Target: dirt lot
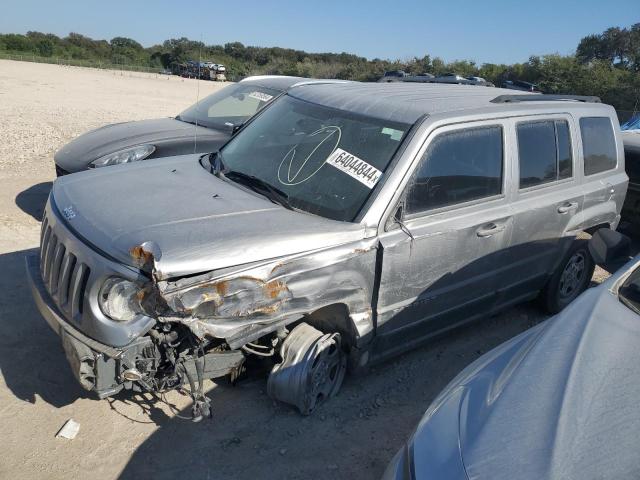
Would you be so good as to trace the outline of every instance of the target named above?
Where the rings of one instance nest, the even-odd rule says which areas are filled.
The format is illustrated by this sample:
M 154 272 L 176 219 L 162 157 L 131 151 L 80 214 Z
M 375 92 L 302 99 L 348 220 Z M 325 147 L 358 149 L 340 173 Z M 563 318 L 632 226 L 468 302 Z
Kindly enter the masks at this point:
M 173 115 L 195 101 L 197 84 L 194 80 L 13 62 L 0 60 L 0 324 L 3 333 L 0 337 L 0 478 L 173 478 L 178 477 L 219 479 L 234 478 L 325 478 L 378 479 L 390 458 L 406 439 L 432 399 L 456 373 L 482 353 L 546 318 L 532 305 L 524 305 L 482 323 L 471 326 L 372 370 L 366 377 L 347 378 L 339 395 L 306 419 L 287 406 L 275 403 L 265 395 L 266 381 L 260 378 L 246 380 L 235 386 L 207 384 L 215 418 L 196 425 L 178 417 L 188 414 L 188 399 L 176 393 L 167 396 L 165 404 L 147 396 L 123 396 L 101 401 L 86 394 L 74 381 L 58 339 L 39 316 L 30 297 L 24 272 L 24 255 L 37 247 L 42 208 L 54 177 L 52 152 L 79 133 L 106 123 Z M 55 438 L 56 431 L 71 417 L 82 425 L 74 441 Z M 210 82 L 200 82 L 200 97 L 221 86 Z

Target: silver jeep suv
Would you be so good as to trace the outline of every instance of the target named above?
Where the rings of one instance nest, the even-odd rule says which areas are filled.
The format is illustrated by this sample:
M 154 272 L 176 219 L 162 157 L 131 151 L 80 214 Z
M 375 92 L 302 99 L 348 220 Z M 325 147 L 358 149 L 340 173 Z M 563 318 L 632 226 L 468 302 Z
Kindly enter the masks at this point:
M 73 371 L 83 387 L 104 397 L 125 389 L 154 392 L 190 385 L 196 420 L 210 412 L 201 381 L 228 375 L 234 379 L 256 359 L 270 359 L 273 365 L 268 381 L 268 393 L 306 413 L 339 390 L 347 365 L 357 369 L 413 347 L 438 334 L 537 296 L 550 311 L 559 311 L 587 287 L 594 267 L 585 245 L 576 236 L 602 228 L 616 228 L 628 184 L 619 127 L 614 110 L 595 98 L 515 94 L 506 90 L 431 84 L 353 84 L 309 84 L 293 88 L 256 116 L 216 154 L 181 156 L 75 174 L 56 180 L 46 208 L 40 256 L 27 259 L 33 294 L 43 316 L 60 336 Z

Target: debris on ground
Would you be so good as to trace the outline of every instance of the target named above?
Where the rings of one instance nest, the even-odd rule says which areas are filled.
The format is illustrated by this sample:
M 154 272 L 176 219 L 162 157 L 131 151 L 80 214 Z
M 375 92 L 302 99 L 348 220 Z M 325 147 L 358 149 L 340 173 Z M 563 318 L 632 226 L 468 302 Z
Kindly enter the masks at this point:
M 59 431 L 57 432 L 56 437 L 65 438 L 71 440 L 75 438 L 79 431 L 80 427 L 80 423 L 79 423 L 72 419 L 68 419 Z

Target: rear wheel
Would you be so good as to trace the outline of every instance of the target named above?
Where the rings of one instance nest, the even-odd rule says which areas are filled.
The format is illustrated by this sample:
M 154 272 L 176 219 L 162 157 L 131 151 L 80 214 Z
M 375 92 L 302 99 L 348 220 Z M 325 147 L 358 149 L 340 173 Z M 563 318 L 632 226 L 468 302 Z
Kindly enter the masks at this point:
M 548 312 L 554 314 L 559 312 L 563 309 L 585 290 L 590 282 L 595 268 L 595 264 L 588 250 L 588 242 L 585 240 L 576 240 L 564 257 L 557 269 L 541 293 L 541 298 L 543 305 Z

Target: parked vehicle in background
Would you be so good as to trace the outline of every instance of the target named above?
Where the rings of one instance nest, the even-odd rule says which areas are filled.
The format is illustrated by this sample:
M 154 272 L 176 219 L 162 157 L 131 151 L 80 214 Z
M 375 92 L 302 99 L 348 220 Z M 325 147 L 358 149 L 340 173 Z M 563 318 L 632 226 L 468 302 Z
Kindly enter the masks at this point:
M 636 115 L 631 117 L 628 121 L 621 125 L 621 130 L 625 131 L 630 130 L 636 130 L 640 131 L 640 115 Z
M 35 303 L 48 323 L 59 333 L 76 377 L 84 388 L 105 397 L 125 389 L 158 392 L 191 384 L 195 419 L 209 413 L 209 401 L 202 391 L 202 379 L 228 376 L 235 379 L 249 358 L 271 359 L 273 365 L 267 385 L 268 395 L 308 413 L 339 390 L 347 362 L 356 370 L 399 353 L 461 325 L 537 297 L 552 313 L 563 309 L 588 286 L 594 265 L 584 242 L 575 239 L 581 232 L 617 226 L 627 185 L 619 126 L 614 109 L 591 98 L 535 95 L 463 85 L 447 85 L 308 82 L 293 87 L 256 115 L 216 153 L 181 156 L 70 175 L 56 180 L 45 209 L 39 255 L 27 257 L 27 267 Z
M 226 67 L 221 64 L 213 64 L 209 66 L 209 75 L 211 80 L 218 81 L 226 81 Z
M 190 153 L 215 151 L 230 138 L 234 131 L 238 129 L 253 115 L 291 86 L 298 83 L 314 81 L 300 77 L 272 76 L 248 77 L 237 84 L 228 86 L 203 99 L 174 118 L 155 119 L 107 125 L 81 135 L 61 148 L 54 156 L 57 175 L 59 176 L 87 169 Z
M 541 93 L 537 85 L 533 83 L 517 80 L 508 80 L 503 83 L 503 88 L 530 92 L 537 93 Z
M 640 130 L 630 130 L 621 132 L 624 146 L 626 171 L 629 177 L 629 186 L 622 213 L 623 219 L 632 223 L 636 229 L 640 229 Z
M 495 87 L 495 85 L 481 77 L 473 76 L 468 76 L 470 77 L 466 77 L 466 79 L 469 83 L 469 84 L 482 86 L 486 86 Z
M 389 71 L 385 72 L 383 76 L 377 82 L 384 83 L 402 81 L 408 75 L 404 71 L 400 70 L 395 70 L 393 71 Z
M 382 480 L 477 479 L 507 480 L 582 479 L 640 479 L 640 438 L 640 411 L 637 402 L 640 397 L 640 300 L 640 255 L 602 284 L 585 292 L 560 314 L 508 341 L 482 356 L 462 371 L 433 401 L 407 443 L 393 459 Z M 593 237 L 600 245 L 595 249 L 603 261 L 608 255 L 601 239 Z
M 434 81 L 438 83 L 466 84 L 470 84 L 469 80 L 462 76 L 454 73 L 446 73 L 435 77 Z
M 404 83 L 405 82 L 424 83 L 431 83 L 434 81 L 435 77 L 434 75 L 427 73 L 421 73 L 423 74 L 415 75 L 408 75 L 403 78 Z
M 428 73 L 424 73 L 417 75 L 410 75 L 403 71 L 392 71 L 388 72 L 385 72 L 384 76 L 377 81 L 380 83 L 400 82 L 421 83 L 432 83 L 436 77 L 433 75 Z
M 226 81 L 226 68 L 224 65 L 211 62 L 201 62 L 190 60 L 184 63 L 174 63 L 172 66 L 173 70 L 173 74 L 188 78 L 193 78 L 205 80 L 222 81 Z
M 457 84 L 487 86 L 493 87 L 493 84 L 480 77 L 465 77 L 453 73 L 449 73 L 439 76 L 435 76 L 428 73 L 424 73 L 417 75 L 410 75 L 403 71 L 391 71 L 386 73 L 377 81 L 380 83 L 399 82 L 422 83 L 434 83 Z

